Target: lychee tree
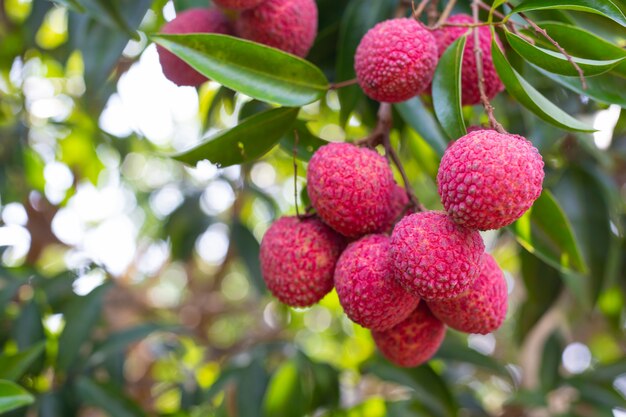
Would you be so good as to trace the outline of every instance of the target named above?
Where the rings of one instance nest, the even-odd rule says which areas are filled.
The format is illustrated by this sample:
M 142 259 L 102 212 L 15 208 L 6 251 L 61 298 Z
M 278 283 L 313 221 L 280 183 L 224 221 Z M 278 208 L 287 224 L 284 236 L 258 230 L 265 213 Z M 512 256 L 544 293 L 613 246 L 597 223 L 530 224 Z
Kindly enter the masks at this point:
M 288 416 L 570 416 L 626 416 L 626 196 L 626 3 L 621 0 L 446 0 L 0 0 L 0 347 L 0 416 Z

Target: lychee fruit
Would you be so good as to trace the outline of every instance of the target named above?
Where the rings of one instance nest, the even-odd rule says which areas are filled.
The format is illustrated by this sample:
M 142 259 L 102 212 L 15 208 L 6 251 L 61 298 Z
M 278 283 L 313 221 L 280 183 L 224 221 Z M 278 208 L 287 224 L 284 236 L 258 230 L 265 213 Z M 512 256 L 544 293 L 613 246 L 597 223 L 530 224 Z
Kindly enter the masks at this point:
M 336 263 L 345 245 L 344 239 L 317 218 L 282 217 L 269 228 L 263 237 L 260 248 L 260 256 L 261 272 L 270 292 L 283 303 L 295 307 L 305 307 L 314 304 L 323 298 L 333 287 L 333 276 Z
M 368 31 L 361 40 L 357 48 L 355 58 L 355 69 L 359 85 L 368 96 L 377 101 L 394 103 L 404 101 L 421 93 L 431 82 L 438 59 L 436 42 L 430 31 L 421 23 L 409 18 L 398 18 L 381 22 Z
M 215 4 L 221 7 L 236 10 L 244 10 L 254 8 L 266 0 L 213 0 Z
M 420 298 L 410 294 L 394 279 L 389 250 L 389 236 L 379 234 L 366 236 L 348 246 L 341 255 L 337 263 L 334 277 L 335 287 L 341 304 L 345 312 L 350 319 L 363 327 L 379 331 L 387 330 L 405 319 L 417 307 Z
M 445 336 L 445 325 L 432 314 L 425 303 L 421 302 L 417 308 L 406 319 L 390 329 L 382 332 L 372 330 L 372 336 L 378 348 L 389 361 L 401 367 L 415 367 L 428 361 L 438 350 Z
M 239 36 L 249 40 L 267 45 L 301 57 L 305 57 L 312 46 L 317 35 L 318 13 L 316 2 L 312 0 L 266 0 L 257 7 L 242 12 L 236 23 L 236 29 Z
M 165 24 L 161 29 L 161 33 L 169 34 L 206 33 L 233 34 L 233 29 L 227 18 L 220 10 L 216 9 L 195 8 L 189 9 L 177 15 L 175 19 Z M 171 81 L 179 86 L 191 86 L 196 87 L 207 81 L 206 77 L 198 72 L 181 59 L 160 45 L 157 45 L 157 50 L 164 75 Z
M 492 130 L 479 130 L 467 134 L 456 141 L 446 150 L 442 159 L 437 176 L 438 188 L 445 209 L 456 222 L 466 227 L 481 230 L 497 229 L 509 225 L 523 215 L 541 194 L 544 175 L 542 158 L 538 150 L 526 139 L 522 136 L 497 132 Z
M 462 101 L 462 105 L 474 105 L 481 103 L 476 64 L 476 58 L 474 52 L 474 37 L 471 32 L 467 39 L 463 57 L 461 79 Z M 491 31 L 489 26 L 482 26 L 477 28 L 479 33 L 479 44 L 482 52 L 483 60 L 483 71 L 485 90 L 487 97 L 491 99 L 505 88 L 504 87 L 497 73 L 493 63 L 491 51 Z M 443 55 L 446 49 L 458 38 L 468 33 L 468 28 L 459 26 L 445 26 L 433 32 L 438 48 L 439 56 Z M 464 14 L 457 14 L 449 18 L 446 22 L 454 24 L 471 24 L 475 22 L 471 16 Z M 496 41 L 500 43 L 497 37 Z
M 410 292 L 427 300 L 455 298 L 467 289 L 478 275 L 481 257 L 484 250 L 484 244 L 479 232 L 459 226 L 446 213 L 430 211 L 416 213 L 405 217 L 395 226 L 391 239 L 391 255 L 396 279 Z
M 390 231 L 396 221 L 400 219 L 404 215 L 410 212 L 409 205 L 409 198 L 405 188 L 398 185 L 394 184 L 391 197 L 389 204 L 389 214 L 388 219 L 379 231 L 380 232 L 386 232 Z
M 503 273 L 491 255 L 485 253 L 482 257 L 479 275 L 468 290 L 455 299 L 433 301 L 428 303 L 430 309 L 437 318 L 449 326 L 459 331 L 470 333 L 488 334 L 499 328 L 505 319 L 508 304 L 507 297 L 507 285 Z
M 349 143 L 331 143 L 317 149 L 309 163 L 307 173 L 307 189 L 312 205 L 324 222 L 343 235 L 352 238 L 380 231 L 389 221 L 392 216 L 390 203 L 395 183 L 390 166 L 385 158 L 372 149 L 362 148 Z

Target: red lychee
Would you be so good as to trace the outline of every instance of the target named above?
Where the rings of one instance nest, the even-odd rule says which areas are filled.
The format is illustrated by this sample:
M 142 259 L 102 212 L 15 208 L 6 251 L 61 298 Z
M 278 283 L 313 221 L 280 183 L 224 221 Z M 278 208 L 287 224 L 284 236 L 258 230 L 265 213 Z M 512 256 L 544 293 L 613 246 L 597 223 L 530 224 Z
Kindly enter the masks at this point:
M 471 32 L 467 39 L 462 62 L 462 73 L 461 77 L 462 101 L 462 105 L 474 105 L 481 102 L 478 82 L 478 78 L 476 66 L 476 60 L 474 52 L 474 37 Z M 486 95 L 490 99 L 503 90 L 504 87 L 499 77 L 493 64 L 491 49 L 491 31 L 489 26 L 483 26 L 478 28 L 479 34 L 479 42 L 483 58 L 483 71 Z M 439 56 L 443 55 L 446 49 L 458 38 L 468 33 L 468 27 L 452 26 L 445 26 L 433 32 L 435 38 L 438 46 Z M 457 14 L 449 18 L 446 22 L 456 24 L 470 24 L 474 23 L 473 18 L 465 14 Z M 498 39 L 495 40 L 500 43 Z
M 476 231 L 461 227 L 443 212 L 420 212 L 405 217 L 395 226 L 391 239 L 391 255 L 396 279 L 410 292 L 427 300 L 455 298 L 468 288 L 478 275 L 481 257 L 484 250 L 484 245 L 480 234 Z
M 236 23 L 237 33 L 243 38 L 270 46 L 301 57 L 305 57 L 312 46 L 317 35 L 318 13 L 317 5 L 314 0 L 266 0 L 257 7 L 242 12 Z
M 405 319 L 417 306 L 420 298 L 406 292 L 394 278 L 389 250 L 389 237 L 384 235 L 370 235 L 350 244 L 344 251 L 337 262 L 334 278 L 335 286 L 341 304 L 346 314 L 351 320 L 364 327 L 378 331 L 387 330 Z
M 507 283 L 501 270 L 491 255 L 484 253 L 481 262 L 480 274 L 468 290 L 455 299 L 433 301 L 428 303 L 430 309 L 435 316 L 449 326 L 459 331 L 470 333 L 488 334 L 499 328 L 504 320 L 506 315 L 508 302 L 507 297 Z
M 400 219 L 404 215 L 410 213 L 410 209 L 408 207 L 409 203 L 409 199 L 405 188 L 398 185 L 394 184 L 390 202 L 389 203 L 389 214 L 388 219 L 379 231 L 380 232 L 389 232 L 396 221 Z
M 389 330 L 381 332 L 373 331 L 372 336 L 378 348 L 389 361 L 401 367 L 415 367 L 428 361 L 436 352 L 443 341 L 445 334 L 445 325 L 432 314 L 425 303 L 421 302 L 417 308 L 406 319 Z
M 237 10 L 244 10 L 256 7 L 260 4 L 266 0 L 213 0 L 218 6 L 230 9 Z
M 373 150 L 359 147 L 348 143 L 331 143 L 318 149 L 309 162 L 307 173 L 307 189 L 312 204 L 323 221 L 337 231 L 347 237 L 357 237 L 382 230 L 392 216 L 390 204 L 394 185 L 393 173 L 385 158 Z
M 355 69 L 359 85 L 368 96 L 378 101 L 385 102 L 400 102 L 408 99 L 422 92 L 431 82 L 438 59 L 437 54 L 437 44 L 431 32 L 414 19 L 406 18 L 399 18 L 381 22 L 368 31 L 361 41 L 357 48 L 355 58 Z
M 260 257 L 261 271 L 268 288 L 275 297 L 285 304 L 296 307 L 304 307 L 312 305 L 322 299 L 333 287 L 333 275 L 336 263 L 345 245 L 344 239 L 317 218 L 300 219 L 296 217 L 282 217 L 273 224 L 267 231 L 262 240 L 260 248 Z
M 177 15 L 175 19 L 165 24 L 161 29 L 161 33 L 170 34 L 207 33 L 232 34 L 233 30 L 230 23 L 224 14 L 218 9 L 195 8 L 189 9 Z M 195 70 L 181 59 L 160 45 L 157 45 L 157 50 L 164 75 L 171 81 L 179 86 L 192 86 L 196 87 L 207 81 L 207 78 Z
M 467 134 L 456 141 L 446 150 L 442 159 L 437 176 L 438 188 L 444 207 L 456 222 L 466 227 L 481 230 L 497 229 L 510 224 L 523 215 L 541 194 L 544 175 L 542 157 L 530 141 L 519 135 L 505 134 L 490 130 L 479 130 Z

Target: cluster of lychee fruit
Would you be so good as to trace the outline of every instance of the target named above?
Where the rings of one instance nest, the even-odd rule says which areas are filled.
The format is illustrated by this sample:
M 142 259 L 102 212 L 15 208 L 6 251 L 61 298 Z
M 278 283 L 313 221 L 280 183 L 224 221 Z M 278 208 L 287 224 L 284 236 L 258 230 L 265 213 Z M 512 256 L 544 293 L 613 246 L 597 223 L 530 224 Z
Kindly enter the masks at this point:
M 395 183 L 392 170 L 386 158 L 373 149 L 348 143 L 330 143 L 318 149 L 310 160 L 307 171 L 307 189 L 315 215 L 282 217 L 268 229 L 261 243 L 260 258 L 262 273 L 269 290 L 283 303 L 296 307 L 306 307 L 318 302 L 334 287 L 346 315 L 354 322 L 371 330 L 376 344 L 385 357 L 399 366 L 417 366 L 432 357 L 443 341 L 446 325 L 462 332 L 487 334 L 497 329 L 503 322 L 507 309 L 507 287 L 503 273 L 491 256 L 487 254 L 479 231 L 504 227 L 517 219 L 530 208 L 541 192 L 544 174 L 542 158 L 536 148 L 526 139 L 520 136 L 482 129 L 473 131 L 455 141 L 445 152 L 437 176 L 438 188 L 445 211 L 419 211 L 410 203 L 407 193 Z
M 218 7 L 196 8 L 185 10 L 161 28 L 161 32 L 167 34 L 211 33 L 236 36 L 273 47 L 301 57 L 305 57 L 313 44 L 317 33 L 318 11 L 315 0 L 213 0 Z M 156 46 L 164 75 L 171 81 L 180 86 L 199 86 L 208 79 L 178 57 L 161 46 Z

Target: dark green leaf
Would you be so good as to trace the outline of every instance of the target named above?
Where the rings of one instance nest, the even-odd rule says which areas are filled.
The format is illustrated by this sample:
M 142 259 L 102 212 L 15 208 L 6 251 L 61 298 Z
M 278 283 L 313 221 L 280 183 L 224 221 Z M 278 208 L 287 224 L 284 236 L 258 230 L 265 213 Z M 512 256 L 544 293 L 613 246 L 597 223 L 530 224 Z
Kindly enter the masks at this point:
M 508 93 L 515 98 L 528 109 L 544 120 L 558 127 L 568 130 L 590 132 L 596 131 L 591 127 L 581 122 L 572 117 L 546 98 L 533 87 L 516 71 L 512 68 L 495 40 L 492 43 L 492 53 L 494 65 Z
M 23 306 L 21 311 L 15 323 L 14 334 L 13 334 L 18 346 L 21 350 L 29 347 L 40 342 L 45 339 L 45 332 L 43 326 L 41 310 L 35 299 L 35 297 Z
M 270 150 L 291 127 L 296 119 L 299 108 L 277 108 L 252 116 L 233 128 L 219 133 L 215 136 L 191 149 L 172 156 L 176 160 L 192 165 L 205 159 L 220 166 L 225 167 L 257 159 Z
M 233 113 L 235 106 L 235 97 L 236 93 L 235 91 L 225 87 L 220 87 L 218 91 L 216 92 L 210 105 L 203 123 L 203 131 L 204 131 L 215 124 L 222 108 L 229 114 Z
M 583 273 L 587 270 L 586 266 L 573 232 L 572 227 L 563 210 L 550 191 L 546 189 L 535 202 L 531 209 L 510 227 L 519 242 L 524 248 L 552 266 L 564 272 L 577 271 Z
M 106 283 L 93 290 L 85 296 L 77 297 L 68 305 L 64 316 L 66 321 L 64 329 L 59 339 L 59 347 L 57 363 L 58 370 L 66 371 L 75 363 L 80 360 L 79 356 L 79 352 L 82 345 L 90 336 L 99 319 L 104 295 L 109 288 L 109 284 Z
M 461 98 L 461 74 L 465 47 L 467 36 L 461 36 L 448 47 L 440 59 L 435 72 L 432 85 L 432 94 L 435 113 L 443 129 L 451 140 L 455 140 L 463 136 L 467 133 L 462 109 Z
M 540 369 L 539 370 L 541 386 L 544 393 L 548 393 L 557 387 L 560 379 L 559 370 L 562 356 L 563 346 L 563 341 L 558 331 L 554 331 L 547 339 L 544 345 Z
M 326 92 L 329 86 L 325 76 L 316 66 L 302 59 L 270 47 L 225 35 L 207 34 L 172 35 L 156 34 L 151 38 L 178 56 L 202 74 L 232 89 L 257 99 L 286 106 L 297 107 L 319 100 Z
M 529 62 L 538 66 L 552 73 L 568 76 L 578 77 L 578 72 L 570 62 L 563 54 L 539 47 L 531 44 L 518 35 L 517 35 L 505 29 L 505 34 L 508 42 L 514 50 Z M 601 74 L 609 71 L 623 61 L 626 57 L 608 60 L 594 60 L 583 58 L 572 57 L 572 59 L 581 69 L 587 77 Z
M 62 5 L 68 8 L 76 11 L 80 13 L 84 13 L 86 10 L 82 4 L 77 0 L 54 0 L 54 2 Z
M 328 142 L 312 134 L 308 128 L 305 122 L 298 120 L 294 125 L 293 129 L 290 129 L 280 141 L 280 146 L 284 151 L 293 156 L 295 147 L 296 157 L 301 160 L 307 161 L 311 158 L 314 152 L 322 146 L 328 144 Z M 296 144 L 296 133 L 297 135 L 297 147 Z
M 307 402 L 311 399 L 306 397 L 298 367 L 293 359 L 282 364 L 274 374 L 269 382 L 263 404 L 264 415 L 275 417 L 293 417 L 307 415 Z
M 240 377 L 237 381 L 236 400 L 238 417 L 262 417 L 262 408 L 258 406 L 263 403 L 263 398 L 265 395 L 269 377 L 259 360 L 254 360 L 249 366 L 241 371 Z
M 254 115 L 271 109 L 272 106 L 265 102 L 257 100 L 251 100 L 242 105 L 238 117 L 239 120 L 243 120 Z
M 131 25 L 125 20 L 123 13 L 125 12 L 118 8 L 121 3 L 109 0 L 80 0 L 80 3 L 86 12 L 95 19 L 112 28 L 124 32 L 130 37 L 139 40 L 139 37 Z
M 231 234 L 232 243 L 234 244 L 240 257 L 248 270 L 248 276 L 252 285 L 259 294 L 264 294 L 267 290 L 266 286 L 261 273 L 259 258 L 259 253 L 260 247 L 259 243 L 249 229 L 239 221 L 235 221 L 232 225 Z
M 516 13 L 525 12 L 533 10 L 546 10 L 550 9 L 567 10 L 571 10 L 587 12 L 602 15 L 626 27 L 626 18 L 619 7 L 609 0 L 556 0 L 552 1 L 538 0 L 525 0 L 516 6 L 509 14 L 509 16 Z
M 447 147 L 448 139 L 433 116 L 430 111 L 426 109 L 419 97 L 418 96 L 401 103 L 394 104 L 395 108 L 402 117 L 402 119 L 426 141 L 433 149 L 440 158 L 443 155 Z
M 175 11 L 179 12 L 183 11 L 187 9 L 194 8 L 206 7 L 207 3 L 206 0 L 174 0 Z
M 42 341 L 24 350 L 12 355 L 5 354 L 0 356 L 0 379 L 4 379 L 14 381 L 16 381 L 20 379 L 31 365 L 40 357 L 44 350 L 45 346 L 45 341 Z
M 86 403 L 97 407 L 105 411 L 108 415 L 118 417 L 142 417 L 146 415 L 137 404 L 132 401 L 118 388 L 111 385 L 97 383 L 88 377 L 80 377 L 76 383 L 76 387 L 79 395 Z
M 440 347 L 435 356 L 446 361 L 454 361 L 471 364 L 479 367 L 499 374 L 510 378 L 510 375 L 506 368 L 493 358 L 482 354 L 473 349 L 469 348 L 466 344 L 462 343 L 449 333 L 442 345 Z
M 33 403 L 35 399 L 33 396 L 20 386 L 10 381 L 0 380 L 0 413 L 4 413 Z

